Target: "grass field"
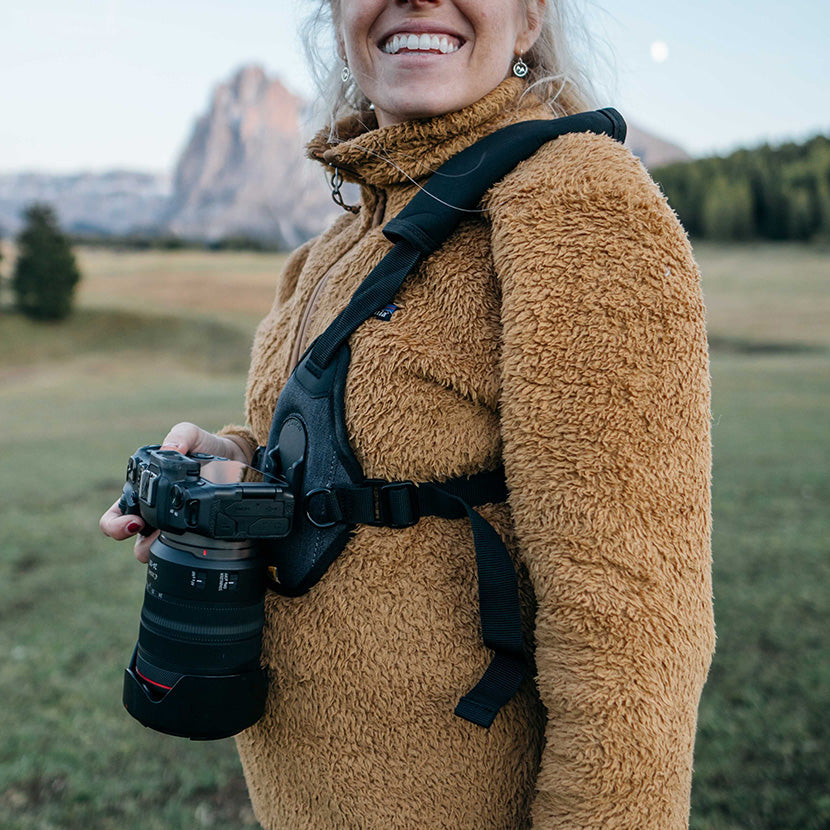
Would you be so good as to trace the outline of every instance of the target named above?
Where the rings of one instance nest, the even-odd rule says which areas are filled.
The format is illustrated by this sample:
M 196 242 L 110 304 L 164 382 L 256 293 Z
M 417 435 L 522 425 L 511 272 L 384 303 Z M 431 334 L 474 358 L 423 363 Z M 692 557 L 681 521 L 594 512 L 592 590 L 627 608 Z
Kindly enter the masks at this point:
M 124 460 L 137 445 L 157 440 L 173 422 L 188 418 L 214 428 L 240 419 L 248 346 L 255 322 L 269 305 L 281 258 L 267 254 L 80 251 L 85 276 L 76 317 L 62 326 L 33 325 L 12 314 L 0 314 L 0 533 L 0 735 L 0 826 L 11 828 L 245 828 L 254 826 L 232 741 L 198 744 L 150 733 L 127 716 L 120 705 L 121 673 L 136 637 L 144 574 L 128 551 L 97 533 L 97 517 L 120 490 Z M 830 826 L 830 746 L 828 632 L 830 457 L 830 292 L 830 253 L 796 246 L 722 247 L 700 245 L 696 250 L 704 277 L 712 343 L 714 471 L 714 552 L 718 650 L 701 706 L 692 813 L 694 830 L 822 830 Z

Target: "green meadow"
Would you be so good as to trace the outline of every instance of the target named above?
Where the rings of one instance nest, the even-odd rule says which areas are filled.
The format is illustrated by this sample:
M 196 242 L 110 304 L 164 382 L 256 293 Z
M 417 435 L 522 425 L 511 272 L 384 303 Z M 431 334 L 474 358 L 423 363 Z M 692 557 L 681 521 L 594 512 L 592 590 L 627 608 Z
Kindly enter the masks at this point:
M 127 716 L 120 703 L 122 673 L 136 636 L 145 573 L 126 546 L 105 539 L 97 530 L 98 516 L 119 494 L 125 461 L 136 446 L 159 440 L 171 424 L 186 418 L 213 429 L 241 419 L 248 349 L 256 321 L 267 310 L 283 257 L 269 253 L 119 252 L 83 249 L 78 254 L 84 277 L 75 315 L 63 325 L 33 324 L 6 310 L 0 314 L 0 824 L 9 828 L 255 828 L 232 740 L 196 743 L 152 733 Z M 830 250 L 789 244 L 746 246 L 696 246 L 704 283 L 712 350 L 714 471 L 714 577 L 718 648 L 701 705 L 693 790 L 692 827 L 696 830 L 824 830 L 830 826 L 830 664 L 827 646 L 830 586 Z M 11 250 L 2 264 L 8 274 Z

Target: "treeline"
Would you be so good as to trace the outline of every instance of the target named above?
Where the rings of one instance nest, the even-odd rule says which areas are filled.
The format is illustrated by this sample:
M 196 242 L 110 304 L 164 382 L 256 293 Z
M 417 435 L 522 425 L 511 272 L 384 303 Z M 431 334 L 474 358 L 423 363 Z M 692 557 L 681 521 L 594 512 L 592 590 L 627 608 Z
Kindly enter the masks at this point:
M 74 245 L 119 250 L 163 250 L 167 251 L 180 250 L 233 251 L 278 252 L 290 250 L 290 246 L 280 240 L 268 240 L 245 235 L 235 235 L 209 241 L 184 238 L 170 234 L 146 234 L 140 233 L 120 235 L 113 235 L 82 233 L 74 233 L 69 236 Z
M 742 149 L 726 157 L 714 157 L 669 165 L 651 171 L 690 235 L 694 237 L 717 240 L 777 240 L 830 241 L 830 138 L 820 135 L 800 144 L 790 143 L 777 147 L 766 145 L 753 149 Z

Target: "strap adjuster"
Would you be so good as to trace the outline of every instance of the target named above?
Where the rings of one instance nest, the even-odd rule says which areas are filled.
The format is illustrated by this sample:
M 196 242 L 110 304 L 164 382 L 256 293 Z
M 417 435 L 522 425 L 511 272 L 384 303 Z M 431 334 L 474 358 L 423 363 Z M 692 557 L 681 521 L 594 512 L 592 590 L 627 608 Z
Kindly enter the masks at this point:
M 410 527 L 418 523 L 421 516 L 417 485 L 411 481 L 391 482 L 376 482 L 368 481 L 373 485 L 375 493 L 375 503 L 376 521 L 377 525 L 398 529 Z

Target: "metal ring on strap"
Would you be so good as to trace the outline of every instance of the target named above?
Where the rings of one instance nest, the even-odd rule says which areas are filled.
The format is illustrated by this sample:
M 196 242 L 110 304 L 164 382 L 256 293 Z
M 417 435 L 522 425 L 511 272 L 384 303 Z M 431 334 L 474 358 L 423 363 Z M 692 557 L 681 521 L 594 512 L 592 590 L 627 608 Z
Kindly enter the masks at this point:
M 330 496 L 332 495 L 332 490 L 328 488 L 316 488 L 305 493 L 306 511 L 306 516 L 313 525 L 319 528 L 327 528 L 332 527 L 340 520 L 336 519 L 327 522 L 323 522 L 316 519 L 311 515 L 309 502 L 313 496 L 323 494 Z

